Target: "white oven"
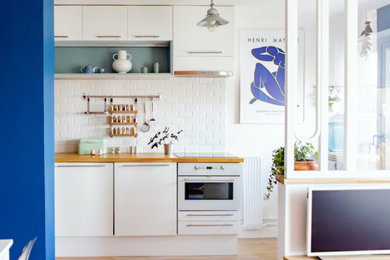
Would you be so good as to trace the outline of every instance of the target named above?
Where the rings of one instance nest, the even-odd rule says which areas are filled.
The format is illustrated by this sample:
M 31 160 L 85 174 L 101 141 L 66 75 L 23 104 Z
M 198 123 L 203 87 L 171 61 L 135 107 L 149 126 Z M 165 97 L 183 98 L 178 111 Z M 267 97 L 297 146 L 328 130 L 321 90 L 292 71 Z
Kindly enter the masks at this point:
M 178 170 L 178 211 L 239 211 L 240 183 L 241 165 L 233 163 L 180 163 Z

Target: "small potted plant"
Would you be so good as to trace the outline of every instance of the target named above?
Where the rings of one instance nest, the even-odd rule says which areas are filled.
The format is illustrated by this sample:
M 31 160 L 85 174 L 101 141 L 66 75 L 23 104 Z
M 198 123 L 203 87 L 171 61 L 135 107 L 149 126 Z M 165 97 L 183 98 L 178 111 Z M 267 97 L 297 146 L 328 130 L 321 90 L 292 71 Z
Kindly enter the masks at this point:
M 184 131 L 182 130 L 181 130 L 177 132 L 170 132 L 168 127 L 165 127 L 163 131 L 158 131 L 150 140 L 148 144 L 149 145 L 150 145 L 152 149 L 157 148 L 162 145 L 164 145 L 164 154 L 169 156 L 172 152 L 172 144 L 178 141 L 178 136 Z
M 314 151 L 314 147 L 311 143 L 307 143 L 303 144 L 301 142 L 295 143 L 294 151 L 295 150 L 294 156 L 295 154 L 294 170 L 298 171 L 303 170 L 317 170 L 318 166 L 315 159 L 318 157 L 318 153 Z M 283 146 L 273 151 L 272 157 L 273 161 L 270 175 L 268 180 L 266 193 L 264 195 L 264 199 L 268 200 L 274 188 L 276 183 L 277 185 L 276 176 L 280 175 L 284 175 L 284 153 L 285 151 Z

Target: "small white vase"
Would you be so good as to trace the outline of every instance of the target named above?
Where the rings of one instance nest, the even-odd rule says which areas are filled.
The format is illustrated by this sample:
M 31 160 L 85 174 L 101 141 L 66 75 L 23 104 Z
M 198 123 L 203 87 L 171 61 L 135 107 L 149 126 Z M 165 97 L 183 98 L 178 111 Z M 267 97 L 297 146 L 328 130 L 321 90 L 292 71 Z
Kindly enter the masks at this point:
M 125 74 L 131 70 L 132 68 L 132 64 L 131 62 L 132 56 L 129 54 L 124 50 L 119 50 L 118 53 L 113 55 L 114 63 L 113 61 L 112 67 L 114 71 L 119 73 L 121 74 Z

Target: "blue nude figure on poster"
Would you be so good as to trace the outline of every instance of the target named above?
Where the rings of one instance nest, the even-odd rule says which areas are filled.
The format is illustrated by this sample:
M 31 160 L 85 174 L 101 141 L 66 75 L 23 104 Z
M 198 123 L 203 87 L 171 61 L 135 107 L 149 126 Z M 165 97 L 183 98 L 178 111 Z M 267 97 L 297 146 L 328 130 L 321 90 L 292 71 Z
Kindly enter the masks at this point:
M 266 46 L 264 47 L 252 49 L 252 55 L 259 60 L 265 62 L 272 62 L 277 66 L 277 71 L 271 72 L 260 62 L 256 64 L 254 76 L 254 80 L 251 85 L 251 91 L 254 97 L 248 104 L 252 104 L 258 100 L 260 101 L 279 106 L 284 106 L 285 102 L 285 53 L 282 49 L 272 46 Z

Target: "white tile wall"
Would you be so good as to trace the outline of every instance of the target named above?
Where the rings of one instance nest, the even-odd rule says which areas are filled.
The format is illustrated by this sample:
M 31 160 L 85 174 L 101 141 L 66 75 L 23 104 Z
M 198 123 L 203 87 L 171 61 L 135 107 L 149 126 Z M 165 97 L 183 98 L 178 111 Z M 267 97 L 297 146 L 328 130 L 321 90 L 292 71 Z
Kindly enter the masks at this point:
M 226 79 L 197 78 L 173 78 L 156 80 L 55 80 L 55 138 L 56 152 L 78 152 L 78 139 L 83 138 L 107 138 L 108 147 L 121 146 L 122 152 L 127 152 L 129 145 L 137 145 L 137 152 L 162 151 L 162 148 L 151 150 L 147 145 L 149 140 L 158 130 L 162 130 L 166 125 L 175 131 L 182 129 L 184 130 L 174 148 L 174 152 L 216 152 L 225 150 L 226 104 Z M 94 95 L 151 95 L 162 94 L 162 100 L 155 102 L 155 117 L 157 121 L 151 124 L 151 130 L 147 133 L 139 132 L 138 138 L 126 137 L 119 137 L 109 138 L 108 115 L 84 115 L 87 108 L 87 102 L 82 98 L 83 94 Z M 138 122 L 143 123 L 143 105 L 138 103 Z M 104 108 L 101 100 L 100 102 L 91 103 L 91 110 Z M 119 104 L 132 102 L 118 99 L 113 102 Z M 147 109 L 151 110 L 150 103 L 147 103 Z

